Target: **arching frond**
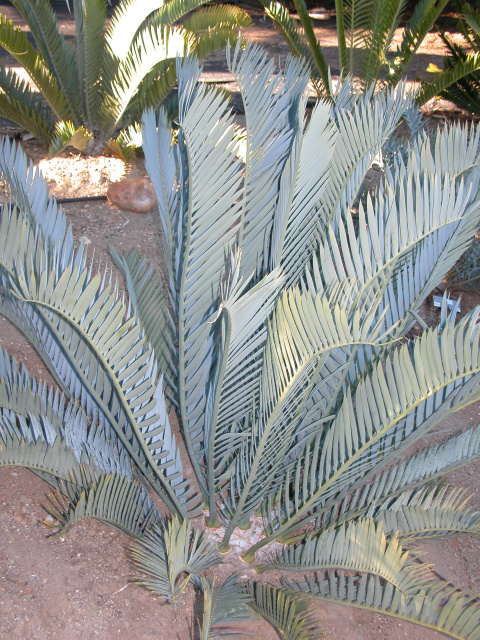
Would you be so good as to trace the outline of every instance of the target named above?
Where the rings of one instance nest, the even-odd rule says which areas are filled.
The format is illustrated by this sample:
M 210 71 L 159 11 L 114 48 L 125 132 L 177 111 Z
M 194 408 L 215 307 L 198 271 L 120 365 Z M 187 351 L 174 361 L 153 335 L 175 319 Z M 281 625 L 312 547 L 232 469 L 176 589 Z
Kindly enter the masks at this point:
M 58 499 L 56 507 L 50 507 L 49 511 L 58 520 L 57 533 L 62 534 L 75 524 L 84 518 L 94 518 L 115 528 L 140 541 L 153 526 L 159 526 L 162 521 L 161 517 L 155 505 L 148 495 L 146 489 L 137 482 L 122 475 L 109 474 L 97 477 L 92 481 L 85 477 L 80 484 L 61 482 L 59 489 L 69 502 L 65 505 L 63 500 Z
M 199 9 L 193 13 L 185 20 L 184 25 L 185 29 L 194 33 L 198 39 L 202 32 L 228 28 L 233 29 L 245 28 L 251 26 L 252 22 L 251 18 L 247 12 L 239 6 L 229 5 L 210 5 Z M 173 5 L 178 3 L 169 3 Z
M 403 98 L 403 87 L 399 86 L 397 92 L 379 93 L 372 97 L 368 94 L 362 94 L 356 102 L 353 111 L 344 109 L 335 111 L 338 132 L 331 162 L 331 168 L 325 193 L 322 198 L 322 207 L 319 213 L 323 237 L 329 228 L 335 229 L 337 221 L 340 217 L 340 211 L 350 212 L 355 201 L 366 173 L 381 150 L 384 143 L 391 135 L 411 102 L 411 97 Z
M 13 0 L 12 3 L 24 18 L 34 39 L 37 51 L 34 58 L 32 53 L 33 49 L 31 45 L 26 49 L 17 49 L 19 56 L 18 61 L 26 68 L 30 75 L 50 104 L 60 119 L 79 119 L 80 112 L 79 108 L 80 102 L 77 81 L 75 50 L 60 31 L 53 8 L 49 0 L 39 0 L 33 3 L 28 0 Z M 25 43 L 21 37 L 20 33 L 17 33 L 18 42 L 20 46 Z M 57 87 L 60 91 L 59 96 L 54 94 Z M 63 99 L 69 106 L 64 105 L 60 111 Z M 45 67 L 50 73 L 45 74 Z M 54 95 L 56 100 L 51 102 Z M 28 43 L 25 33 L 24 38 Z M 50 80 L 51 86 L 47 87 Z
M 398 532 L 400 536 L 409 539 L 423 539 L 431 537 L 465 534 L 470 535 L 480 535 L 480 513 L 472 510 L 466 506 L 468 501 L 465 497 L 465 492 L 444 486 L 439 489 L 410 491 L 403 493 L 393 501 L 380 507 L 376 515 L 376 520 L 384 523 L 386 532 Z
M 278 530 L 247 551 L 247 559 L 253 557 L 256 549 L 275 536 L 291 533 L 303 524 L 301 517 L 315 505 L 330 499 L 337 500 L 340 492 L 352 492 L 380 467 L 394 451 L 400 450 L 429 429 L 447 414 L 475 400 L 480 392 L 480 362 L 477 357 L 480 334 L 477 330 L 477 314 L 473 314 L 455 328 L 448 324 L 440 337 L 435 330 L 428 330 L 418 339 L 410 354 L 408 344 L 397 348 L 392 358 L 372 372 L 363 376 L 355 387 L 354 393 L 348 390 L 334 420 L 329 425 L 326 432 L 321 431 L 306 444 L 303 455 L 299 455 L 295 470 L 286 478 L 283 488 L 278 491 Z
M 436 73 L 435 78 L 432 82 L 422 84 L 421 91 L 416 99 L 417 105 L 422 106 L 432 98 L 436 96 L 444 93 L 452 98 L 458 93 L 459 97 L 463 95 L 461 91 L 458 87 L 451 86 L 457 84 L 461 80 L 466 79 L 470 80 L 469 76 L 480 70 L 480 52 L 472 54 L 465 54 L 465 59 L 459 59 L 454 66 L 450 69 Z M 472 111 L 471 107 L 466 100 L 461 101 L 454 100 L 457 104 Z
M 422 303 L 432 288 L 439 285 L 445 273 L 449 271 L 469 245 L 472 232 L 478 224 L 480 210 L 477 204 L 478 178 L 474 173 L 464 183 L 445 171 L 444 178 L 441 171 L 432 172 L 425 161 L 408 171 L 401 165 L 395 180 L 391 179 L 383 190 L 376 194 L 375 202 L 368 196 L 365 209 L 360 203 L 357 230 L 346 210 L 344 215 L 345 223 L 338 221 L 338 237 L 330 230 L 326 241 L 319 244 L 318 259 L 322 271 L 316 270 L 325 288 L 344 278 L 358 278 L 362 283 L 375 284 L 380 289 L 384 287 L 384 301 L 379 310 L 386 310 L 385 324 L 392 326 L 398 322 L 397 335 L 404 333 L 413 323 Z M 407 207 L 410 213 L 406 218 L 403 213 Z
M 176 66 L 174 61 L 170 60 L 162 60 L 155 65 L 143 78 L 135 94 L 134 94 L 122 119 L 122 123 L 128 124 L 131 120 L 134 123 L 142 122 L 143 113 L 149 109 L 157 109 L 165 100 L 177 83 Z
M 55 76 L 29 41 L 26 33 L 19 28 L 14 28 L 12 21 L 7 20 L 4 16 L 0 16 L 0 45 L 10 53 L 26 70 L 58 118 L 63 119 L 73 119 L 73 114 L 71 106 L 58 82 Z M 49 4 L 47 1 L 41 4 Z M 71 68 L 68 73 L 72 74 Z
M 258 417 L 245 434 L 242 445 L 236 459 L 236 470 L 227 504 L 232 516 L 224 538 L 228 538 L 241 514 L 250 514 L 265 494 L 284 460 L 287 449 L 294 434 L 295 425 L 313 383 L 324 374 L 324 367 L 332 352 L 342 352 L 347 355 L 356 344 L 375 341 L 378 337 L 378 327 L 371 324 L 372 310 L 358 309 L 349 316 L 345 309 L 330 302 L 327 296 L 321 297 L 300 294 L 298 290 L 282 294 L 268 325 L 268 339 L 266 344 L 260 383 L 258 406 Z M 236 499 L 235 488 L 240 495 Z
M 123 321 L 127 310 L 99 275 L 88 280 L 89 270 L 73 260 L 66 265 L 45 247 L 38 226 L 36 232 L 12 210 L 10 216 L 3 216 L 0 227 L 0 267 L 6 282 L 1 311 L 14 320 L 29 336 L 64 387 L 107 432 L 112 428 L 127 450 L 168 501 L 172 498 L 181 513 L 184 509 L 179 500 L 185 502 L 190 492 L 181 475 L 181 462 L 171 433 L 162 392 L 162 382 L 156 375 L 151 351 L 146 345 L 139 326 L 131 318 Z M 12 228 L 23 229 L 22 233 L 12 234 Z
M 1 115 L 18 124 L 27 130 L 44 143 L 48 144 L 51 133 L 51 113 L 45 103 L 35 91 L 31 90 L 27 83 L 13 70 L 0 65 L 0 87 L 3 92 L 0 96 L 0 103 Z
M 120 60 L 114 76 L 110 79 L 109 86 L 104 87 L 105 95 L 102 104 L 102 114 L 105 130 L 102 132 L 107 139 L 114 131 L 144 78 L 157 64 L 165 60 L 180 57 L 188 52 L 189 47 L 185 32 L 181 29 L 167 29 L 161 27 L 157 28 L 149 28 L 142 30 L 133 42 L 126 56 Z
M 480 454 L 480 427 L 476 426 L 457 436 L 449 438 L 446 443 L 428 448 L 375 477 L 373 481 L 360 486 L 341 500 L 326 507 L 318 509 L 315 514 L 319 528 L 330 527 L 368 514 L 373 515 L 386 500 L 393 500 L 398 496 L 406 493 L 424 485 L 428 485 L 451 471 L 476 459 Z
M 362 572 L 380 577 L 406 595 L 415 595 L 424 583 L 426 576 L 422 565 L 415 565 L 408 561 L 408 554 L 399 543 L 399 536 L 394 534 L 388 542 L 382 524 L 378 525 L 371 519 L 360 519 L 345 526 L 323 530 L 320 534 L 310 534 L 303 543 L 285 548 L 281 551 L 266 564 L 258 565 L 255 570 L 260 573 L 274 569 L 286 571 L 323 571 L 328 570 Z
M 139 3 L 138 0 L 126 0 L 116 6 L 115 11 L 110 21 L 106 34 L 106 42 L 113 56 L 119 60 L 125 59 L 136 35 L 143 22 L 147 19 L 149 15 L 158 10 L 164 5 L 164 0 L 143 0 Z M 178 3 L 166 3 L 175 5 Z
M 448 583 L 436 581 L 426 588 L 411 596 L 407 596 L 389 584 L 383 585 L 378 577 L 365 574 L 360 577 L 342 572 L 338 575 L 330 574 L 326 578 L 320 574 L 301 582 L 288 583 L 286 587 L 328 602 L 344 604 L 406 620 L 436 630 L 456 639 L 475 640 L 480 637 L 480 608 L 476 597 L 465 594 Z

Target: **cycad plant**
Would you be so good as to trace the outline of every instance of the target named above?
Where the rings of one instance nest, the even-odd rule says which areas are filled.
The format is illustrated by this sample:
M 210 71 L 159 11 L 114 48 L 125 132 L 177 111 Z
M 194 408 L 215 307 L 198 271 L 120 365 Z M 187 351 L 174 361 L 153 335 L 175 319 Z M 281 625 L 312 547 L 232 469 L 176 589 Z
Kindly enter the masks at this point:
M 3 208 L 0 230 L 1 309 L 37 347 L 60 387 L 48 390 L 1 352 L 1 464 L 29 466 L 57 489 L 53 510 L 61 532 L 83 517 L 96 517 L 134 537 L 133 555 L 142 583 L 175 604 L 190 583 L 204 595 L 204 614 L 197 624 L 204 639 L 234 634 L 231 621 L 256 611 L 265 617 L 288 639 L 312 638 L 310 597 L 364 608 L 413 621 L 456 638 L 480 639 L 480 610 L 475 598 L 433 577 L 417 559 L 419 540 L 444 535 L 479 533 L 480 514 L 467 507 L 464 495 L 442 483 L 442 475 L 480 455 L 480 427 L 474 427 L 434 445 L 428 437 L 441 420 L 480 398 L 480 335 L 477 308 L 457 323 L 445 303 L 438 326 L 428 328 L 421 316 L 422 302 L 440 282 L 470 242 L 480 219 L 480 131 L 454 126 L 432 138 L 419 134 L 405 153 L 394 154 L 383 164 L 382 181 L 374 193 L 362 193 L 363 180 L 404 115 L 409 121 L 414 99 L 399 92 L 356 94 L 348 83 L 339 88 L 334 101 L 321 101 L 307 119 L 304 106 L 308 71 L 290 59 L 282 77 L 259 48 L 228 51 L 229 66 L 239 85 L 246 113 L 246 131 L 240 137 L 223 96 L 200 83 L 196 60 L 178 61 L 179 109 L 174 137 L 165 110 L 147 112 L 143 121 L 146 164 L 158 197 L 166 275 L 165 286 L 138 252 L 112 256 L 125 277 L 128 303 L 107 274 L 97 273 L 89 263 L 83 245 L 76 249 L 62 212 L 48 196 L 44 181 L 16 148 L 4 141 L 0 155 L 0 171 L 14 203 Z M 248 541 L 241 557 L 267 576 L 271 568 L 293 576 L 283 584 L 241 583 L 234 574 L 223 585 L 216 583 L 210 568 L 239 546 L 239 540 Z M 177 415 L 185 448 L 181 456 L 170 426 L 171 411 Z M 145 487 L 163 499 L 173 518 L 162 518 Z M 410 457 L 407 449 L 421 438 L 424 446 Z M 184 464 L 193 469 L 195 480 L 185 479 Z M 411 328 L 424 333 L 411 340 Z
M 467 3 L 463 0 L 459 0 L 456 4 L 461 16 L 458 23 L 458 29 L 465 39 L 465 44 L 470 52 L 449 38 L 443 31 L 439 33 L 448 50 L 448 56 L 444 57 L 445 70 L 442 71 L 434 65 L 430 65 L 428 70 L 434 74 L 434 81 L 424 86 L 423 91 L 426 99 L 439 95 L 449 100 L 478 117 L 480 113 L 480 7 L 479 1 Z M 465 70 L 459 74 L 457 70 Z
M 49 0 L 10 0 L 27 24 L 35 45 L 31 44 L 26 32 L 14 26 L 5 16 L 0 16 L 0 45 L 11 54 L 26 71 L 39 91 L 32 90 L 14 68 L 0 67 L 0 115 L 16 122 L 49 146 L 49 154 L 56 154 L 69 145 L 89 155 L 97 155 L 106 147 L 113 153 L 129 156 L 135 146 L 139 119 L 145 107 L 158 107 L 176 83 L 175 58 L 189 52 L 201 58 L 225 46 L 227 41 L 237 39 L 237 28 L 251 24 L 248 14 L 238 7 L 223 5 L 203 7 L 205 0 L 123 0 L 116 7 L 109 21 L 107 14 L 107 0 L 72 0 L 75 21 L 76 37 L 74 46 L 63 35 Z
M 343 78 L 350 73 L 358 78 L 358 86 L 363 91 L 375 84 L 384 87 L 395 87 L 404 75 L 409 64 L 429 31 L 447 4 L 449 0 L 422 0 L 415 4 L 414 11 L 404 24 L 401 44 L 394 51 L 390 51 L 396 31 L 405 19 L 408 4 L 407 0 L 335 0 L 336 29 L 338 40 L 338 67 Z M 330 73 L 320 42 L 315 35 L 313 20 L 310 16 L 305 0 L 293 0 L 301 25 L 291 15 L 284 3 L 273 0 L 261 0 L 266 12 L 287 42 L 292 53 L 297 57 L 305 60 L 309 70 L 311 81 L 319 97 L 329 97 L 332 92 Z

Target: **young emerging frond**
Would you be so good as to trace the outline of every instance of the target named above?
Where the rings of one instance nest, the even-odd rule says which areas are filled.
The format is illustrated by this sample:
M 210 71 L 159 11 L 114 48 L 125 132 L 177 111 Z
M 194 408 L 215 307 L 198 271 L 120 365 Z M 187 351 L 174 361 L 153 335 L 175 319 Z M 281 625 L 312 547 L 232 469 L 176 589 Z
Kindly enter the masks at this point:
M 156 525 L 144 535 L 143 539 L 132 547 L 132 555 L 137 568 L 147 576 L 137 579 L 149 589 L 175 603 L 193 576 L 198 575 L 202 570 L 220 563 L 221 559 L 215 546 L 198 532 L 194 531 L 190 523 L 186 520 L 181 521 L 175 517 L 160 526 Z

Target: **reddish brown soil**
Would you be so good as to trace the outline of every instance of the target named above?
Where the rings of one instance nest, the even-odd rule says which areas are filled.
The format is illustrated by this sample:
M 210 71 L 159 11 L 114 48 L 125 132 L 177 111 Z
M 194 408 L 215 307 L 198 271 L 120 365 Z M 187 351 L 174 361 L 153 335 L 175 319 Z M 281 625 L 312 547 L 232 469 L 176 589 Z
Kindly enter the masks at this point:
M 126 536 L 94 521 L 83 521 L 62 538 L 47 538 L 48 530 L 42 522 L 46 515 L 42 507 L 47 501 L 48 485 L 27 470 L 4 468 L 0 470 L 0 639 L 43 640 L 99 638 L 105 640 L 124 638 L 168 640 L 173 639 L 186 640 L 192 637 L 193 613 L 193 593 L 188 590 L 183 603 L 175 609 L 132 582 L 135 571 L 128 554 L 129 541 Z M 119 251 L 138 247 L 160 269 L 158 246 L 158 224 L 153 214 L 139 215 L 120 210 L 104 202 L 64 204 L 64 209 L 77 239 L 83 236 L 89 239 L 97 262 L 102 268 L 107 262 L 107 246 L 112 243 Z M 145 175 L 142 161 L 138 158 L 129 168 L 113 158 L 85 159 L 66 154 L 60 159 L 45 162 L 45 148 L 31 140 L 24 144 L 28 154 L 41 165 L 56 197 L 105 194 L 108 181 L 120 179 L 125 172 L 135 177 Z M 323 626 L 333 640 L 342 640 L 353 636 L 358 640 L 432 640 L 442 637 L 438 633 L 390 618 L 346 607 L 319 604 L 317 610 Z M 425 544 L 425 559 L 435 564 L 438 573 L 466 589 L 477 590 L 480 579 L 479 539 L 466 538 Z M 0 344 L 27 366 L 34 376 L 50 378 L 43 363 L 25 341 L 6 320 L 0 319 Z M 258 10 L 253 8 L 254 26 L 247 34 L 268 48 L 283 63 L 288 48 Z M 480 508 L 480 462 L 453 473 L 450 479 L 454 486 L 465 488 L 476 508 Z M 430 33 L 409 72 L 412 80 L 422 74 L 429 61 L 441 64 L 442 45 L 435 33 Z M 441 426 L 440 430 L 450 433 L 479 422 L 480 408 L 475 405 Z M 327 57 L 333 66 L 336 60 L 334 23 L 330 19 L 319 23 L 318 34 L 327 47 Z M 228 82 L 223 63 L 223 53 L 205 63 L 206 79 Z M 227 556 L 224 565 L 215 572 L 220 580 L 234 569 L 244 578 L 253 576 L 253 569 Z M 248 628 L 271 640 L 277 636 L 268 625 L 259 622 Z M 73 33 L 70 15 L 62 13 L 62 24 L 67 35 Z M 478 294 L 469 294 L 464 301 L 466 309 L 480 303 Z M 11 13 L 11 6 L 1 7 Z

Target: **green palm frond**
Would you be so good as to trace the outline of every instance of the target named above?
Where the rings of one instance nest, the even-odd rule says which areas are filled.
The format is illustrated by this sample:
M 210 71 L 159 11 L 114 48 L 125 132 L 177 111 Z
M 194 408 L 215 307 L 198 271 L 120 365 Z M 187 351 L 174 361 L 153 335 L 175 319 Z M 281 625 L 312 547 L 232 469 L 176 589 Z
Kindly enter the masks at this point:
M 309 69 L 310 79 L 319 97 L 324 97 L 325 93 L 322 83 L 322 78 L 317 66 L 308 42 L 302 30 L 298 28 L 297 23 L 291 16 L 287 8 L 279 2 L 262 2 L 265 8 L 266 15 L 271 18 L 277 28 L 286 41 L 292 54 L 296 57 L 303 60 Z M 328 69 L 326 75 L 328 79 Z
M 286 590 L 273 585 L 256 582 L 246 583 L 245 590 L 249 597 L 249 606 L 257 613 L 274 626 L 283 640 L 313 640 L 317 638 L 325 637 L 323 633 L 319 633 L 314 616 L 309 610 L 311 606 L 310 602 L 307 598 L 303 598 L 291 590 Z
M 388 81 L 391 86 L 397 84 L 400 78 L 404 73 L 413 56 L 417 51 L 429 31 L 447 4 L 448 0 L 421 0 L 416 5 L 412 15 L 406 24 L 404 29 L 404 33 L 401 45 L 397 47 L 396 56 L 389 76 Z
M 118 125 L 127 107 L 134 96 L 143 79 L 158 63 L 185 55 L 190 50 L 186 32 L 181 29 L 171 28 L 167 31 L 164 27 L 152 28 L 143 29 L 134 40 L 125 58 L 121 59 L 115 74 L 110 82 L 110 86 L 105 88 L 105 96 L 102 105 L 102 114 L 105 124 L 104 135 L 108 138 Z
M 176 24 L 184 23 L 183 18 L 205 4 L 203 0 L 177 0 L 173 2 L 173 1 L 164 2 L 160 8 L 150 15 L 146 24 L 157 27 L 161 25 L 163 26 L 170 27 Z
M 215 585 L 215 579 L 209 579 L 203 576 L 197 579 L 203 595 L 203 611 L 202 622 L 199 621 L 200 640 L 218 640 L 222 638 L 238 638 L 253 637 L 254 635 L 244 630 L 240 631 L 231 626 L 232 622 L 251 620 L 256 617 L 252 610 L 248 607 L 249 598 L 245 591 L 244 584 L 238 582 L 238 574 L 231 574 L 221 585 Z
M 221 563 L 221 559 L 215 546 L 193 529 L 190 523 L 186 520 L 181 521 L 175 517 L 159 526 L 155 525 L 147 532 L 141 540 L 132 546 L 132 556 L 137 567 L 145 576 L 137 580 L 149 589 L 175 603 L 193 576 L 197 575 L 203 570 Z
M 305 0 L 294 0 L 295 7 L 298 13 L 300 20 L 311 54 L 323 83 L 323 89 L 326 94 L 329 95 L 329 88 L 330 84 L 329 79 L 329 70 L 327 65 L 320 45 L 316 38 L 313 27 L 313 22 L 308 14 L 308 10 L 306 5 Z
M 336 20 L 338 35 L 340 68 L 343 74 L 352 73 L 358 63 L 356 59 L 357 49 L 362 46 L 365 37 L 371 29 L 371 24 L 376 18 L 373 11 L 373 6 L 371 0 L 336 0 L 335 6 L 336 10 Z M 386 1 L 385 5 L 391 4 Z
M 43 92 L 45 84 L 38 84 L 37 78 L 42 78 L 40 70 L 37 70 L 35 76 L 30 70 L 29 72 L 33 80 L 53 107 L 60 119 L 69 119 L 78 118 L 80 101 L 77 82 L 75 53 L 74 49 L 65 39 L 59 28 L 51 3 L 47 0 L 39 0 L 35 2 L 28 0 L 13 0 L 12 3 L 25 19 L 33 36 L 38 51 L 39 57 L 44 65 L 52 75 L 56 84 L 50 88 L 51 92 L 57 84 L 68 103 L 70 111 L 59 112 L 50 101 L 48 94 Z M 32 54 L 25 55 L 22 51 L 18 60 L 26 69 L 25 61 Z
M 4 94 L 0 94 L 0 116 L 14 122 L 28 131 L 45 144 L 49 144 L 52 129 L 48 121 L 44 121 L 36 109 L 29 109 L 23 102 L 16 99 L 15 97 Z
M 92 138 L 92 134 L 87 131 L 83 126 L 77 127 L 72 121 L 60 121 L 56 123 L 54 131 L 52 135 L 48 152 L 48 157 L 53 157 L 59 154 L 70 145 L 79 151 L 84 151 Z
M 150 14 L 160 9 L 164 4 L 163 0 L 144 0 L 140 3 L 136 0 L 125 0 L 117 6 L 108 26 L 105 37 L 108 48 L 113 55 L 118 61 L 123 60 L 127 57 L 130 48 L 141 26 Z M 167 5 L 176 3 L 168 3 Z M 198 6 L 197 2 L 194 6 Z
M 63 119 L 72 119 L 73 114 L 71 106 L 57 80 L 40 56 L 29 41 L 26 33 L 19 28 L 14 28 L 12 21 L 7 20 L 4 16 L 0 16 L 0 45 L 10 53 L 26 70 L 58 118 Z
M 396 30 L 399 26 L 406 7 L 406 0 L 390 0 L 386 2 L 382 0 L 374 0 L 367 9 L 368 17 L 367 28 L 360 31 L 362 44 L 365 50 L 361 64 L 360 75 L 364 89 L 377 80 L 382 78 L 382 72 L 387 64 L 387 53 Z M 353 71 L 352 64 L 349 71 Z
M 480 608 L 476 597 L 465 594 L 448 583 L 436 580 L 413 596 L 407 596 L 389 584 L 383 585 L 378 577 L 365 574 L 360 577 L 342 572 L 338 575 L 331 574 L 325 579 L 321 574 L 302 582 L 287 583 L 285 587 L 298 591 L 304 595 L 309 594 L 317 599 L 338 604 L 345 604 L 412 622 L 436 630 L 456 639 L 473 640 L 480 638 Z
M 104 35 L 106 20 L 106 5 L 104 0 L 76 0 L 75 13 L 77 24 L 76 34 L 77 38 L 77 59 L 79 96 L 82 106 L 81 112 L 84 116 L 82 124 L 94 135 L 99 135 L 96 129 L 99 124 L 98 118 L 101 113 L 101 106 L 104 98 L 103 93 L 104 86 L 103 73 L 105 49 L 106 45 Z M 81 29 L 78 28 L 78 20 L 81 20 Z
M 444 95 L 450 99 L 458 94 L 462 95 L 460 80 L 465 79 L 469 82 L 476 82 L 475 77 L 471 78 L 471 76 L 480 70 L 480 52 L 465 55 L 464 59 L 458 59 L 455 65 L 451 68 L 437 73 L 434 81 L 430 83 L 423 83 L 421 91 L 415 100 L 420 107 L 436 95 Z M 453 101 L 475 113 L 479 111 L 478 107 L 474 110 L 469 103 L 463 102 L 458 98 Z M 456 87 L 452 86 L 458 84 Z
M 210 30 L 206 29 L 197 33 L 192 31 L 191 52 L 195 54 L 200 60 L 212 54 L 225 48 L 228 44 L 235 45 L 237 41 L 244 42 L 237 27 L 233 27 L 225 26 Z
M 59 492 L 64 498 L 57 498 L 56 505 L 49 508 L 50 512 L 58 522 L 57 529 L 57 534 L 63 534 L 76 523 L 85 518 L 94 518 L 113 527 L 140 541 L 152 527 L 159 526 L 162 520 L 158 510 L 149 496 L 145 488 L 135 481 L 122 475 L 111 474 L 98 476 L 91 480 L 84 474 L 80 472 L 80 482 L 61 482 L 59 488 Z
M 448 38 L 444 32 L 439 33 L 450 55 L 444 58 L 445 71 L 438 72 L 432 87 L 428 84 L 425 85 L 425 98 L 431 97 L 431 93 L 436 91 L 442 96 L 474 114 L 480 113 L 480 101 L 478 63 L 478 52 L 480 45 L 480 13 L 465 3 L 460 2 L 461 18 L 459 22 L 459 28 L 468 46 L 473 50 L 473 54 L 469 54 L 463 47 Z M 452 82 L 449 86 L 443 80 L 452 78 Z M 437 84 L 441 85 L 437 91 Z M 423 92 L 419 98 L 423 99 Z
M 231 5 L 210 5 L 212 6 L 203 7 L 188 17 L 183 24 L 184 28 L 192 32 L 198 37 L 201 32 L 229 28 L 246 28 L 252 25 L 252 21 L 248 13 L 240 7 Z M 173 5 L 174 3 L 168 3 Z
M 380 507 L 375 517 L 377 521 L 383 522 L 386 532 L 398 532 L 400 536 L 420 540 L 431 537 L 463 534 L 468 535 L 480 535 L 480 513 L 467 507 L 468 498 L 465 500 L 465 492 L 444 486 L 439 489 L 410 491 L 403 493 L 392 503 Z
M 123 120 L 127 125 L 130 120 L 136 127 L 141 120 L 144 112 L 149 109 L 157 109 L 165 100 L 177 83 L 176 66 L 174 62 L 170 60 L 165 60 L 158 63 L 144 76 L 139 87 L 129 103 L 127 112 L 123 115 Z
M 0 65 L 0 87 L 3 92 L 0 97 L 0 103 L 1 115 L 17 123 L 47 145 L 52 132 L 51 117 L 51 111 L 38 94 L 30 88 L 28 84 L 13 70 Z
M 286 571 L 323 571 L 328 570 L 362 572 L 377 576 L 384 580 L 406 595 L 414 595 L 424 583 L 426 576 L 422 565 L 415 565 L 408 561 L 408 554 L 399 543 L 399 536 L 395 533 L 388 542 L 382 523 L 378 524 L 369 519 L 359 519 L 336 529 L 327 529 L 318 534 L 310 534 L 303 543 L 285 549 L 279 553 L 266 564 L 258 565 L 255 570 L 260 573 L 274 569 Z

